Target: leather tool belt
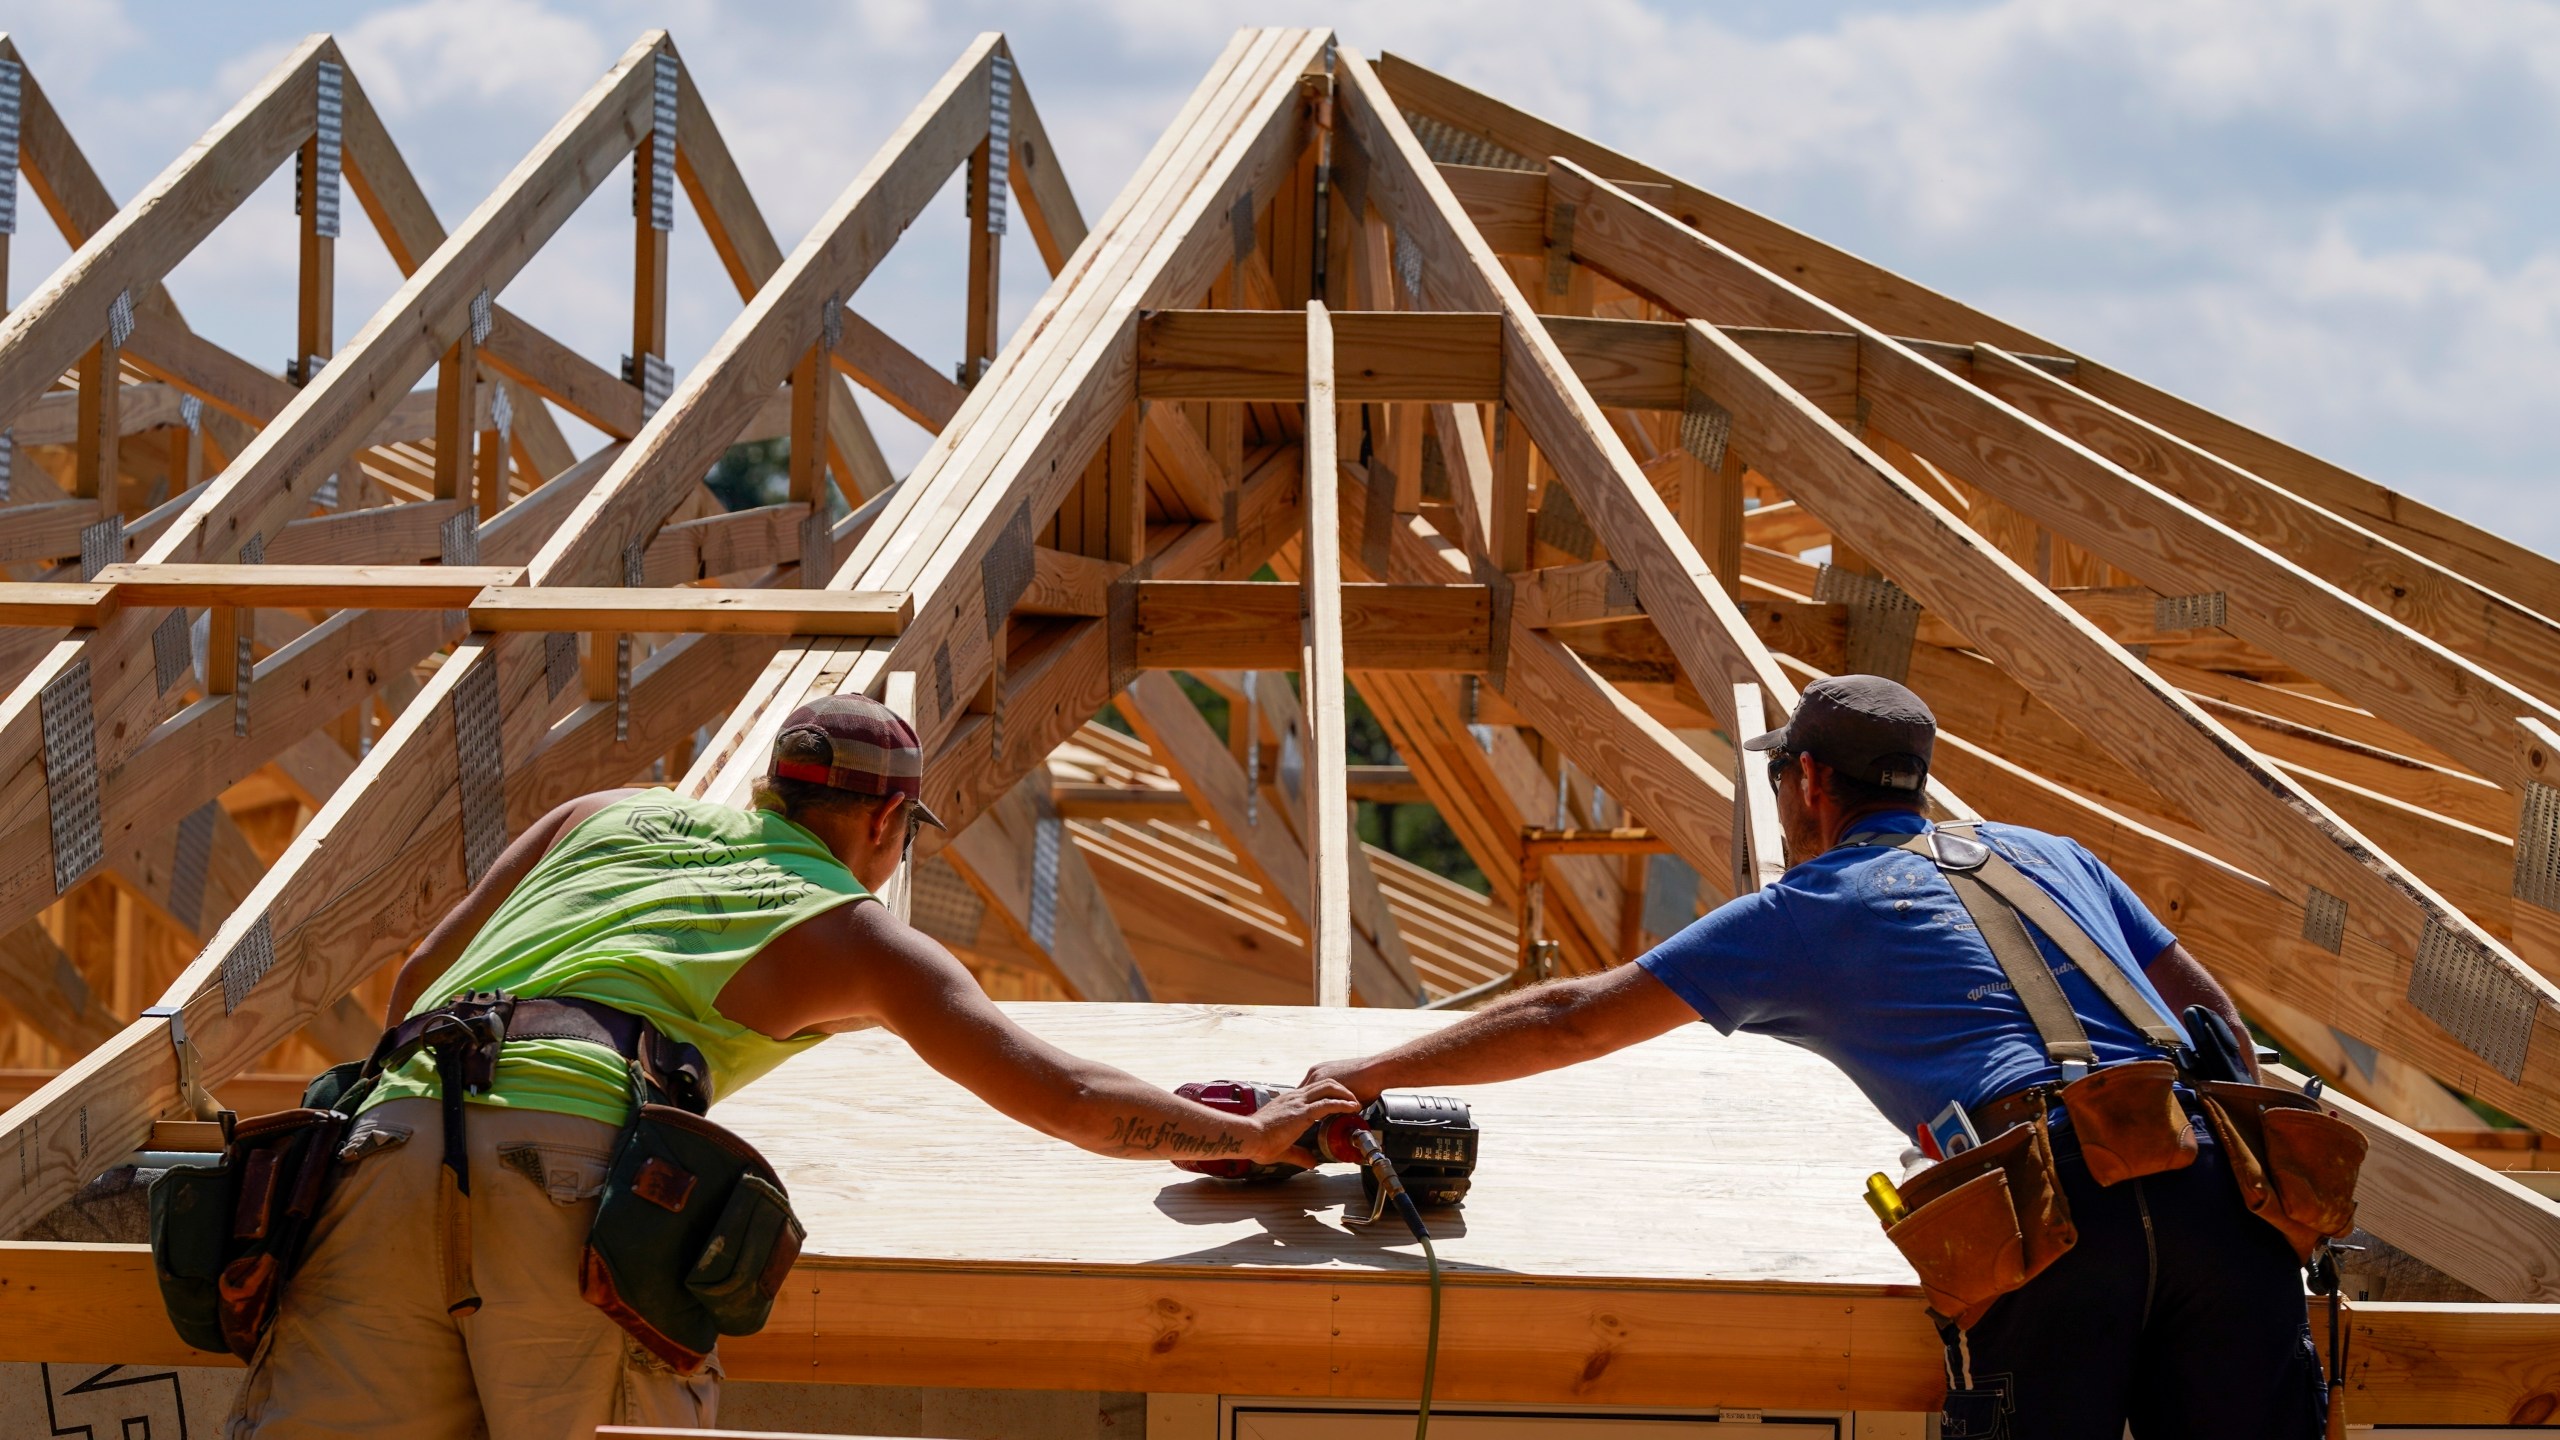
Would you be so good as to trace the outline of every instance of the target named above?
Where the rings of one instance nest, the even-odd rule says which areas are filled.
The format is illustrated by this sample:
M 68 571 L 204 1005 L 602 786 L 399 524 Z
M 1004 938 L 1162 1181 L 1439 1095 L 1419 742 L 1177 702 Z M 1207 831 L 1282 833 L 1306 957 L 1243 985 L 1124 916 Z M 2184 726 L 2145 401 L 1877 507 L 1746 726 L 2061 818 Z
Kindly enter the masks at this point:
M 2355 1128 L 2290 1091 L 2194 1079 L 2183 1072 L 2187 1036 L 2152 1007 L 2120 965 L 2052 897 L 1961 824 L 1910 837 L 1854 836 L 1846 844 L 1889 844 L 1930 858 L 1950 883 L 2026 1011 L 2064 1083 L 2032 1086 L 1989 1103 L 1974 1118 L 1986 1142 L 1913 1177 L 1901 1189 L 1912 1212 L 1886 1232 L 1917 1271 L 1936 1311 L 1961 1328 L 1970 1328 L 1999 1297 L 2021 1287 L 2075 1245 L 2078 1237 L 2054 1168 L 2049 1112 L 2058 1103 L 2067 1113 L 2092 1179 L 2102 1187 L 2186 1167 L 2198 1155 L 2198 1141 L 2177 1090 L 2183 1081 L 2196 1093 L 2227 1156 L 2244 1206 L 2284 1234 L 2306 1264 L 2321 1241 L 2352 1228 L 2354 1185 L 2367 1142 Z M 2085 1029 L 2028 930 L 2032 922 L 2163 1057 L 2098 1067 Z
M 302 1108 L 241 1121 L 225 1112 L 226 1150 L 217 1166 L 172 1168 L 151 1189 L 152 1243 L 165 1306 L 188 1344 L 249 1358 L 272 1320 L 336 1174 L 338 1144 L 381 1075 L 426 1050 L 435 1056 L 442 1107 L 442 1168 L 438 1202 L 440 1280 L 449 1313 L 468 1317 L 481 1303 L 472 1280 L 466 1099 L 491 1088 L 501 1052 L 508 1040 L 563 1039 L 600 1045 L 625 1058 L 633 1103 L 591 1230 L 581 1277 L 582 1292 L 651 1350 L 682 1370 L 698 1369 L 717 1334 L 760 1330 L 804 1235 L 774 1171 L 742 1140 L 702 1117 L 712 1098 L 708 1064 L 696 1048 L 671 1041 L 643 1018 L 584 999 L 477 992 L 403 1021 L 386 1032 L 370 1057 L 326 1070 L 307 1087 Z

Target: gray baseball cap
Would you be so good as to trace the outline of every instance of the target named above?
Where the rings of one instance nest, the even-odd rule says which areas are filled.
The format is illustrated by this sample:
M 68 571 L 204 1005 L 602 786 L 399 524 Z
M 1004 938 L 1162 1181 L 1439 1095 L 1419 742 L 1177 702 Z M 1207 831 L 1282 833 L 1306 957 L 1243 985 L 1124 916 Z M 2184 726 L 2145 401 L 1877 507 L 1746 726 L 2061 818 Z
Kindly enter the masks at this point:
M 1806 687 L 1788 723 L 1745 743 L 1744 749 L 1807 754 L 1863 783 L 1916 793 L 1924 787 L 1934 746 L 1935 719 L 1923 700 L 1903 685 L 1880 676 L 1859 674 L 1826 678 Z

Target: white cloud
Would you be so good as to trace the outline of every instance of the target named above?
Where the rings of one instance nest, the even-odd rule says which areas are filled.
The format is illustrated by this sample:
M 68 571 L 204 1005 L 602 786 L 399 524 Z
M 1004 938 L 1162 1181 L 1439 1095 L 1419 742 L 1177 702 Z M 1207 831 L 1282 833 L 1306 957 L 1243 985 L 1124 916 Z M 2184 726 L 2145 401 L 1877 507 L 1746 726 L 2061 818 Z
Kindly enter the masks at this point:
M 2560 139 L 2560 9 L 2523 0 L 1818 0 L 1588 0 L 1567 12 L 1550 0 L 1414 0 L 1396 5 L 1125 0 L 778 0 L 671 0 L 648 13 L 669 27 L 775 230 L 788 249 L 979 29 L 1006 28 L 1088 215 L 1099 214 L 1239 23 L 1335 23 L 1363 51 L 1396 50 L 1976 305 L 2540 547 L 2560 552 L 2560 507 L 2549 504 L 2543 420 L 2560 394 L 2560 193 L 2549 184 Z M 621 7 L 567 0 L 458 0 L 372 8 L 341 30 L 342 43 L 449 224 L 475 205 L 643 28 Z M 123 195 L 157 170 L 300 35 L 234 14 L 181 35 L 164 15 L 146 36 L 114 6 L 71 6 L 19 31 L 31 59 Z M 627 331 L 627 198 L 614 175 L 507 297 L 609 364 Z M 878 321 L 939 364 L 955 357 L 960 320 L 958 199 L 941 195 L 860 299 Z M 182 272 L 179 298 L 203 324 L 261 356 L 275 349 L 267 297 L 290 276 L 271 218 L 240 217 Z M 696 357 L 737 309 L 690 216 L 680 222 L 674 358 Z M 1043 279 L 1019 225 L 1007 246 L 1006 312 L 1019 316 Z M 347 282 L 376 303 L 390 280 L 380 264 Z

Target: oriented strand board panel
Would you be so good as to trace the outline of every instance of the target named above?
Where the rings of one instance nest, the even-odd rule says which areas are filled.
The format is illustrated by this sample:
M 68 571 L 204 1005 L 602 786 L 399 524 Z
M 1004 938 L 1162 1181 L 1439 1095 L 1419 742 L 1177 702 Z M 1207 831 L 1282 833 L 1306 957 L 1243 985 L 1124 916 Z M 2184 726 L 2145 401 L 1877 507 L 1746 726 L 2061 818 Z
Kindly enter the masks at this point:
M 1702 1024 L 1594 1062 L 1526 1081 L 1451 1089 L 1472 1104 L 1483 1138 L 1474 1192 L 1465 1208 L 1429 1217 L 1447 1268 L 1567 1282 L 1631 1280 L 1699 1285 L 1912 1287 L 1911 1275 L 1859 1197 L 1869 1172 L 1894 1169 L 1902 1141 L 1844 1077 L 1811 1054 L 1765 1037 L 1723 1037 Z M 1365 1233 L 1341 1223 L 1361 1191 L 1344 1166 L 1272 1186 L 1246 1186 L 1090 1154 L 1018 1126 L 922 1065 L 896 1036 L 876 1030 L 832 1038 L 718 1107 L 716 1117 L 757 1145 L 782 1173 L 809 1231 L 803 1266 L 833 1261 L 1212 1271 L 1418 1271 L 1419 1249 L 1392 1219 Z M 1314 1061 L 1370 1052 L 1448 1022 L 1449 1014 L 1365 1009 L 1016 1003 L 1004 1007 L 1027 1028 L 1059 1045 L 1164 1084 L 1226 1078 L 1293 1081 Z

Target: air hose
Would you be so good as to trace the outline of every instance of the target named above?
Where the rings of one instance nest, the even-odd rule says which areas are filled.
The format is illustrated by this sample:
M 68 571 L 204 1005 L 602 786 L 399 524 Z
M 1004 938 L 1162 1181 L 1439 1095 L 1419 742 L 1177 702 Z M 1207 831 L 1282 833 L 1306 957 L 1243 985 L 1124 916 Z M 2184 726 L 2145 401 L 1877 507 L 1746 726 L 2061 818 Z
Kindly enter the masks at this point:
M 1434 1387 L 1442 1305 L 1442 1275 L 1435 1248 L 1418 1209 L 1372 1132 L 1364 1128 L 1355 1131 L 1353 1138 L 1383 1202 L 1392 1202 L 1423 1250 L 1426 1262 L 1429 1316 L 1415 1440 L 1427 1440 L 1432 1395 Z M 1374 1210 L 1368 1219 L 1378 1218 Z

